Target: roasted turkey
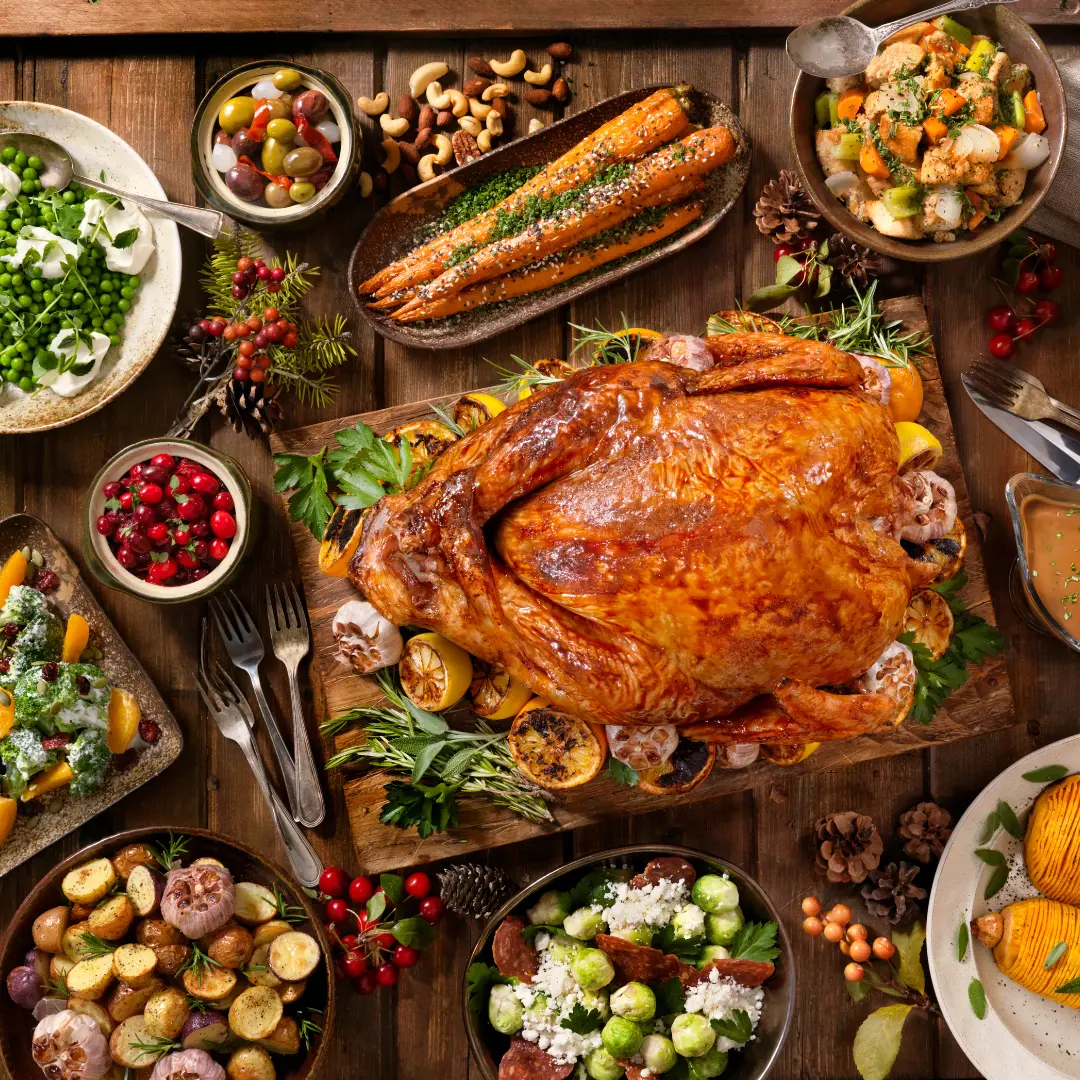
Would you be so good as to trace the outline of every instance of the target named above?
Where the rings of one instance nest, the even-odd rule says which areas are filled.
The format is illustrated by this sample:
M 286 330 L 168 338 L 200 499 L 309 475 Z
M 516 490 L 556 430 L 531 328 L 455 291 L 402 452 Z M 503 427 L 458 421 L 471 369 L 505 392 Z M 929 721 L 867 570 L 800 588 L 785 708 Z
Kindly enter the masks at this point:
M 392 623 L 430 628 L 528 683 L 539 696 L 588 721 L 612 725 L 677 725 L 691 737 L 718 742 L 788 742 L 844 738 L 902 720 L 911 706 L 915 675 L 909 651 L 896 642 L 913 586 L 935 573 L 907 555 L 899 539 L 946 535 L 956 517 L 953 489 L 933 473 L 898 476 L 898 440 L 888 411 L 865 385 L 860 360 L 829 345 L 776 334 L 749 333 L 661 343 L 635 364 L 591 366 L 515 405 L 445 451 L 415 489 L 383 498 L 369 513 L 348 575 L 370 603 Z

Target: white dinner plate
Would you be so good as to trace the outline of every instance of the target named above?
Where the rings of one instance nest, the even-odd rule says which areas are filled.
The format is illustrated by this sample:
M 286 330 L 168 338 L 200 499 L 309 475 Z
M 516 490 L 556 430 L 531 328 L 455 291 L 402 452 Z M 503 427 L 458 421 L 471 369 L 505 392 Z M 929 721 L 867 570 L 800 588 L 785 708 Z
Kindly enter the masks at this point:
M 0 395 L 0 434 L 25 433 L 63 427 L 95 412 L 124 391 L 150 363 L 167 335 L 175 313 L 181 282 L 181 249 L 177 224 L 147 211 L 154 233 L 155 251 L 141 273 L 142 286 L 125 321 L 120 345 L 109 349 L 98 377 L 79 395 L 66 399 L 46 389 L 32 396 L 6 383 Z M 21 130 L 45 136 L 62 144 L 71 153 L 78 174 L 97 178 L 104 172 L 104 181 L 120 189 L 159 199 L 168 198 L 149 165 L 120 137 L 96 121 L 70 110 L 37 102 L 0 102 L 0 131 Z
M 985 822 L 1001 799 L 1009 804 L 1021 820 L 1046 784 L 1026 781 L 1023 774 L 1051 764 L 1060 764 L 1072 772 L 1080 772 L 1080 734 L 1054 743 L 1015 762 L 980 793 L 959 821 L 943 853 L 931 895 L 928 916 L 927 956 L 937 998 L 947 1024 L 969 1059 L 988 1080 L 1080 1080 L 1080 1013 L 1030 992 L 998 972 L 991 950 L 971 939 L 964 960 L 958 959 L 958 937 L 961 924 L 1017 900 L 1038 895 L 1025 873 L 1022 844 L 1000 828 L 987 845 L 978 844 Z M 1005 887 L 988 902 L 982 898 L 993 869 L 974 854 L 980 846 L 995 848 L 1006 855 L 1010 873 Z M 975 1017 L 967 993 L 973 977 L 981 980 L 988 1006 L 983 1021 Z

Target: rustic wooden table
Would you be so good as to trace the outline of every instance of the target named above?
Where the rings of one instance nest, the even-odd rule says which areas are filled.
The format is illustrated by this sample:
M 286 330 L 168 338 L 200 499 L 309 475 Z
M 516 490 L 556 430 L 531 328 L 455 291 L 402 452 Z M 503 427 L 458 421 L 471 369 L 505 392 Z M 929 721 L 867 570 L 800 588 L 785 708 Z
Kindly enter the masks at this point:
M 789 164 L 786 106 L 794 74 L 783 53 L 783 26 L 841 8 L 840 0 L 701 0 L 678 6 L 648 0 L 493 4 L 488 0 L 441 4 L 338 5 L 318 0 L 286 8 L 249 0 L 149 4 L 126 0 L 50 0 L 0 6 L 0 99 L 34 99 L 78 110 L 112 127 L 147 159 L 174 200 L 193 201 L 188 142 L 191 119 L 203 91 L 232 66 L 269 55 L 327 68 L 356 95 L 387 87 L 396 95 L 418 62 L 442 58 L 460 73 L 467 55 L 501 55 L 520 44 L 537 59 L 551 40 L 575 43 L 573 110 L 640 83 L 686 80 L 715 92 L 736 108 L 754 143 L 753 169 L 740 204 L 707 240 L 653 269 L 565 310 L 466 352 L 409 354 L 355 324 L 359 357 L 344 373 L 336 414 L 344 415 L 486 384 L 491 378 L 483 358 L 565 356 L 568 321 L 618 323 L 624 311 L 631 324 L 694 331 L 715 311 L 772 278 L 771 245 L 751 225 L 751 207 L 763 183 Z M 1080 666 L 1063 647 L 1025 627 L 1009 606 L 1008 576 L 1015 552 L 1003 496 L 1005 479 L 1032 463 L 977 413 L 961 392 L 959 376 L 986 337 L 982 315 L 997 299 L 985 258 L 915 271 L 893 291 L 922 291 L 928 305 L 973 505 L 991 515 L 985 554 L 999 621 L 1007 639 L 1018 726 L 993 736 L 801 779 L 777 776 L 768 788 L 504 848 L 491 856 L 522 884 L 577 854 L 630 842 L 671 842 L 706 849 L 736 861 L 759 879 L 796 930 L 801 895 L 822 888 L 811 869 L 808 826 L 820 814 L 853 806 L 871 814 L 887 836 L 901 811 L 929 797 L 957 812 L 998 771 L 1021 754 L 1074 731 Z M 0 883 L 0 926 L 28 888 L 53 862 L 102 835 L 142 824 L 200 824 L 236 835 L 281 857 L 274 832 L 238 752 L 216 735 L 198 702 L 191 676 L 201 609 L 153 607 L 94 585 L 98 598 L 181 719 L 187 741 L 182 759 L 157 781 Z M 460 1019 L 459 984 L 475 928 L 448 919 L 435 946 L 394 992 L 363 999 L 346 991 L 326 1079 L 361 1074 L 381 1080 L 474 1076 Z M 165 349 L 132 389 L 93 418 L 56 433 L 0 440 L 0 515 L 24 509 L 47 520 L 74 553 L 80 546 L 80 509 L 88 483 L 100 462 L 129 443 L 165 431 L 186 392 L 187 376 Z M 847 999 L 836 953 L 795 933 L 800 1004 L 776 1076 L 820 1079 L 856 1076 L 849 1045 L 867 1009 Z M 262 535 L 239 589 L 252 602 L 264 584 L 295 569 L 287 525 L 277 512 L 267 451 L 213 417 L 196 434 L 243 462 L 265 511 Z M 312 308 L 350 313 L 344 273 L 351 247 L 375 206 L 351 195 L 330 221 L 279 239 L 324 269 Z M 940 1023 L 921 1016 L 908 1025 L 894 1077 L 972 1077 L 975 1071 Z M 1068 362 L 1080 339 L 1072 316 L 1025 348 L 1023 360 L 1067 400 L 1080 400 L 1080 372 Z M 1078 0 L 1026 0 L 1017 7 L 1042 30 L 1059 60 L 1080 55 Z M 355 869 L 339 786 L 332 783 L 331 812 L 313 840 L 326 861 Z M 195 310 L 201 246 L 191 235 L 183 238 L 188 271 L 180 311 Z M 1067 311 L 1079 298 L 1080 254 L 1062 255 L 1067 281 L 1058 296 Z M 428 36 L 447 25 L 493 28 L 499 38 Z M 290 421 L 298 426 L 319 417 L 290 406 Z M 275 684 L 279 709 L 287 713 L 287 693 Z

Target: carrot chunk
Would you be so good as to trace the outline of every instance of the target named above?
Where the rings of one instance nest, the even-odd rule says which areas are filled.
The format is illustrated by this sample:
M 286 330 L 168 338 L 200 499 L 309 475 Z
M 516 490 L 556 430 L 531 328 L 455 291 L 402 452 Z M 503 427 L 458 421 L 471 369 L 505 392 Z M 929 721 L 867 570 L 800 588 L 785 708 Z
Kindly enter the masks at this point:
M 860 165 L 867 174 L 882 179 L 888 179 L 890 175 L 889 169 L 881 155 L 872 142 L 868 138 L 863 144 L 860 154 Z
M 855 119 L 865 100 L 865 93 L 860 88 L 851 88 L 840 93 L 838 105 L 838 114 L 840 119 Z
M 1047 125 L 1037 90 L 1032 89 L 1024 96 L 1023 101 L 1025 116 L 1025 130 L 1030 133 L 1041 133 L 1045 130 Z

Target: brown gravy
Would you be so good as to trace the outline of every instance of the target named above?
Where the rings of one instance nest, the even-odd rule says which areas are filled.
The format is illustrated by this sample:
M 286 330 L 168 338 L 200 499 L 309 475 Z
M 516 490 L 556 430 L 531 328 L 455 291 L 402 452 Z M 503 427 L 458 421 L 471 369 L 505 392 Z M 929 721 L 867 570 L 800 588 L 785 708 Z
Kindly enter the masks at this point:
M 1080 636 L 1080 505 L 1056 501 L 1037 495 L 1030 495 L 1023 500 L 1020 509 L 1027 560 L 1037 595 L 1053 619 L 1075 636 Z

